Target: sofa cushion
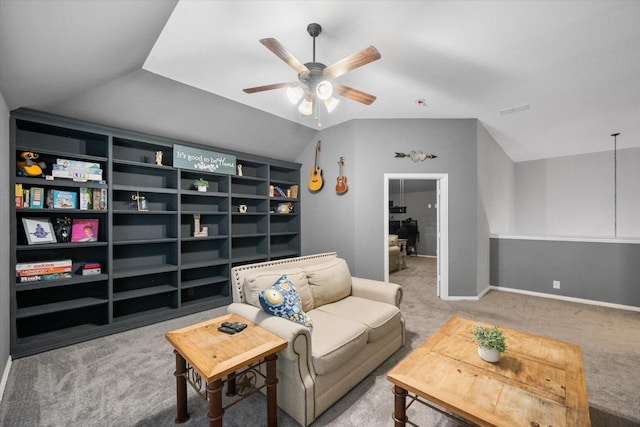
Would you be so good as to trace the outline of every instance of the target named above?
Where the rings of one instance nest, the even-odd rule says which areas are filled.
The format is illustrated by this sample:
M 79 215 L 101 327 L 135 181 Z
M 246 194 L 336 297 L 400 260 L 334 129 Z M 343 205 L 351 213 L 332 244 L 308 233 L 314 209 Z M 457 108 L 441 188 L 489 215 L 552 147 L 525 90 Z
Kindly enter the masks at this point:
M 305 267 L 308 281 L 313 296 L 314 306 L 316 308 L 328 303 L 334 302 L 346 297 L 351 294 L 351 275 L 345 259 L 337 258 L 328 262 Z
M 260 304 L 265 312 L 300 324 L 307 327 L 311 332 L 313 329 L 311 319 L 304 311 L 298 294 L 289 280 L 286 275 L 282 275 L 272 286 L 262 291 L 259 296 Z
M 261 307 L 259 299 L 259 294 L 264 290 L 270 287 L 279 280 L 282 275 L 286 275 L 298 294 L 302 303 L 302 309 L 307 311 L 313 308 L 313 297 L 307 279 L 307 273 L 303 270 L 299 268 L 262 270 L 253 273 L 248 273 L 245 277 L 243 288 L 246 302 L 259 308 Z
M 314 324 L 314 331 L 311 336 L 312 344 L 312 359 L 315 372 L 319 375 L 324 375 L 346 364 L 356 356 L 367 344 L 367 328 L 362 324 L 315 308 L 308 313 Z
M 402 316 L 400 310 L 396 306 L 389 304 L 358 297 L 350 296 L 339 301 L 324 305 L 317 309 L 334 315 L 341 318 L 359 322 L 366 325 L 368 333 L 368 342 L 374 342 L 389 333 L 390 331 L 397 330 L 402 321 Z

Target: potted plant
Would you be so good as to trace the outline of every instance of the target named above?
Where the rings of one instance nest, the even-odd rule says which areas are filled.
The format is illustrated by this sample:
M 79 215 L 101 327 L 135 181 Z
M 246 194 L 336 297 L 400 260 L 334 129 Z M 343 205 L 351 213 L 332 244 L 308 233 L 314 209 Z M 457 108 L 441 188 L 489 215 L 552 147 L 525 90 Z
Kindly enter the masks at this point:
M 472 329 L 471 336 L 472 340 L 478 344 L 478 353 L 483 360 L 493 363 L 498 362 L 500 358 L 500 354 L 506 351 L 506 341 L 502 331 L 496 326 L 492 328 L 477 325 Z
M 206 192 L 209 185 L 208 181 L 207 181 L 202 178 L 197 178 L 199 179 L 195 179 L 193 184 L 197 189 L 198 191 L 202 192 Z

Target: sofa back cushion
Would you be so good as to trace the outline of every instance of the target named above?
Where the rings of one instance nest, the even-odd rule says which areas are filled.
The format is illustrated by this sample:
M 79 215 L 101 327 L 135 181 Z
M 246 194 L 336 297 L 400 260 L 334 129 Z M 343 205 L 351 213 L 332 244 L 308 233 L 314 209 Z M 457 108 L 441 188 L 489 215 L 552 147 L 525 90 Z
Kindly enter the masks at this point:
M 313 296 L 314 308 L 343 299 L 351 294 L 351 275 L 345 259 L 337 258 L 328 262 L 305 267 L 308 281 L 312 296 Z
M 307 279 L 307 273 L 300 268 L 292 268 L 288 269 L 258 270 L 245 276 L 244 287 L 244 293 L 246 302 L 261 309 L 259 296 L 262 291 L 272 286 L 282 275 L 286 275 L 288 279 L 300 297 L 303 310 L 307 311 L 313 308 L 314 304 L 312 294 Z

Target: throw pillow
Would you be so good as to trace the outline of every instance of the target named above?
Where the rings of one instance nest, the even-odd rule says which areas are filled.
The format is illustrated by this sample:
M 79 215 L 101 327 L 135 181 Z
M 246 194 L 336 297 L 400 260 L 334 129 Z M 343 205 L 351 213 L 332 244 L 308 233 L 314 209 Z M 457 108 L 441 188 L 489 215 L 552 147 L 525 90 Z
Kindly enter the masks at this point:
M 264 311 L 270 314 L 284 318 L 307 327 L 311 331 L 313 330 L 311 318 L 303 311 L 300 297 L 289 280 L 286 275 L 282 275 L 271 287 L 260 292 L 259 299 L 261 305 Z
M 316 308 L 326 304 L 340 300 L 350 295 L 352 283 L 351 276 L 348 266 L 345 259 L 337 258 L 328 262 L 305 267 L 314 302 Z
M 288 279 L 300 296 L 303 310 L 306 311 L 313 309 L 313 297 L 307 279 L 307 275 L 305 271 L 295 267 L 284 270 L 263 270 L 261 269 L 256 272 L 250 272 L 246 274 L 243 287 L 245 301 L 250 304 L 260 308 L 259 296 L 262 291 L 268 288 L 278 281 L 282 275 L 286 275 Z

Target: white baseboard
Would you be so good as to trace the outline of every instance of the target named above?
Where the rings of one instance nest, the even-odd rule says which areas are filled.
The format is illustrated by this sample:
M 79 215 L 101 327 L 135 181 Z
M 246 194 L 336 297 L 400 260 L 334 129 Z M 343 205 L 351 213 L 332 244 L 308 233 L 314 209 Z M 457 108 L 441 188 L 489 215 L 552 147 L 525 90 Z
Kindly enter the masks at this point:
M 0 401 L 2 400 L 3 392 L 4 392 L 11 366 L 12 362 L 11 356 L 9 356 L 4 370 L 2 374 L 2 377 L 0 381 Z
M 442 300 L 451 301 L 479 301 L 485 294 L 491 290 L 516 293 L 533 296 L 567 301 L 579 303 L 606 307 L 611 308 L 640 312 L 640 307 L 624 305 L 593 300 L 591 300 L 578 298 L 531 291 L 509 288 L 498 286 L 489 286 L 476 296 L 449 296 Z
M 489 286 L 487 290 L 492 290 L 516 293 L 546 298 L 561 300 L 572 302 L 606 307 L 611 308 L 640 312 L 640 307 L 632 306 L 585 299 L 565 296 L 531 291 L 509 288 L 498 286 Z

